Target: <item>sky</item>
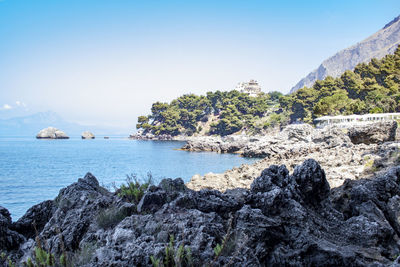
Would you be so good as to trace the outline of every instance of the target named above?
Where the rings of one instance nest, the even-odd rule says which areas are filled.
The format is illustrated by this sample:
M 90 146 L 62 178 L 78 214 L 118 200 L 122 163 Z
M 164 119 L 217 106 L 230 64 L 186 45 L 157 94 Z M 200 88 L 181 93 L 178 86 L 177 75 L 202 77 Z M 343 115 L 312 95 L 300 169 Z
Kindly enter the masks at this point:
M 83 124 L 113 126 L 134 130 L 138 115 L 149 115 L 152 102 L 160 101 L 167 102 L 181 95 L 189 93 L 203 94 L 209 91 L 234 89 L 239 82 L 256 78 L 265 92 L 277 90 L 286 93 L 302 78 L 319 66 L 322 61 L 339 51 L 367 38 L 400 14 L 400 2 L 396 0 L 361 0 L 289 1 L 245 0 L 213 1 L 101 0 L 70 1 L 34 0 L 0 0 L 0 111 L 10 114 L 29 113 L 52 110 L 67 120 Z

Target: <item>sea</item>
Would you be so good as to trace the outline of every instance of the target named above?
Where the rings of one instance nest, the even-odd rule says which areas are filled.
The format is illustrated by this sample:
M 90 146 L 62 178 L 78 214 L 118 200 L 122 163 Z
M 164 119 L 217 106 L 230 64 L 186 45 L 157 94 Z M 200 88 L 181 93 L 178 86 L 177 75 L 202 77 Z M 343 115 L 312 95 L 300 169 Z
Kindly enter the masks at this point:
M 32 137 L 0 137 L 0 206 L 6 207 L 10 211 L 13 221 L 19 219 L 32 206 L 46 200 L 54 199 L 62 188 L 71 184 L 90 172 L 96 177 L 101 185 L 112 191 L 115 186 L 119 186 L 126 181 L 127 175 L 135 174 L 139 181 L 146 181 L 149 172 L 153 178 L 154 184 L 158 184 L 163 178 L 181 178 L 187 183 L 193 175 L 198 174 L 203 175 L 210 172 L 220 173 L 245 163 L 252 163 L 256 159 L 243 158 L 236 154 L 222 154 L 211 152 L 190 152 L 178 150 L 185 142 L 173 141 L 147 141 L 131 140 L 121 137 L 114 136 L 107 139 L 102 137 L 91 140 L 83 140 L 79 138 L 74 138 L 63 140 L 39 140 Z

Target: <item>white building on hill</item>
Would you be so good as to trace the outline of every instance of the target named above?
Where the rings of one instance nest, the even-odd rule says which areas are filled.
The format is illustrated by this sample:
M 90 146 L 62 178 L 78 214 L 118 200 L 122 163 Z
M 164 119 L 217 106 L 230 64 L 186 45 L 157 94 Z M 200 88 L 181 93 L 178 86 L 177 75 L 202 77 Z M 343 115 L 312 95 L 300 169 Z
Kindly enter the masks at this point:
M 241 82 L 237 85 L 235 89 L 238 91 L 242 92 L 240 93 L 246 93 L 250 95 L 248 96 L 252 96 L 254 97 L 260 94 L 261 92 L 261 88 L 257 81 L 253 80 L 248 81 L 250 82 Z

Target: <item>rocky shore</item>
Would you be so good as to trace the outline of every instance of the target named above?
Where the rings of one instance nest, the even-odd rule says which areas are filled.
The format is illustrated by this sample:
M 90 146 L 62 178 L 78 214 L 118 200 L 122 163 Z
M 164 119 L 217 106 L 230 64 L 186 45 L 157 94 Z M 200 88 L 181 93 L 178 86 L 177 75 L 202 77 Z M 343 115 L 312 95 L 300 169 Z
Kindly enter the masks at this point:
M 398 266 L 400 250 L 399 240 L 400 234 L 400 167 L 393 168 L 387 172 L 372 179 L 346 180 L 342 186 L 330 190 L 325 172 L 316 161 L 310 159 L 295 168 L 291 175 L 285 166 L 274 165 L 262 171 L 261 175 L 253 181 L 249 189 L 232 189 L 222 193 L 215 190 L 194 191 L 187 188 L 181 179 L 165 179 L 157 186 L 150 186 L 137 205 L 124 200 L 100 186 L 96 178 L 89 173 L 77 182 L 61 190 L 56 199 L 43 202 L 30 208 L 25 215 L 16 222 L 12 222 L 8 210 L 0 207 L 0 247 L 3 252 L 0 263 L 7 266 L 7 257 L 18 266 L 22 266 L 23 262 L 37 262 L 40 255 L 48 255 L 59 266 L 61 261 L 72 266 L 150 266 L 157 262 L 161 266 L 175 265 L 182 266 L 389 266 Z
M 156 135 L 149 133 L 144 134 L 142 131 L 137 132 L 139 133 L 130 134 L 128 138 L 133 140 L 137 140 L 156 141 L 183 141 L 192 140 L 193 138 L 186 136 L 181 135 L 175 136 L 170 135 L 166 134 Z
M 295 125 L 290 125 L 274 136 L 257 137 L 235 136 L 221 138 L 211 137 L 206 137 L 190 140 L 182 149 L 192 151 L 235 152 L 247 157 L 257 157 L 262 158 L 253 164 L 245 164 L 227 171 L 221 174 L 210 173 L 203 176 L 195 175 L 187 185 L 191 189 L 198 190 L 206 188 L 215 189 L 222 191 L 239 187 L 244 188 L 249 188 L 254 179 L 260 175 L 262 170 L 273 164 L 284 164 L 292 172 L 295 166 L 307 159 L 312 158 L 319 162 L 326 172 L 330 186 L 335 187 L 340 186 L 347 179 L 358 179 L 379 172 L 384 172 L 390 167 L 399 164 L 400 145 L 396 140 L 397 122 L 389 121 L 356 126 L 346 129 L 335 127 L 326 127 L 322 129 L 316 129 L 307 124 Z

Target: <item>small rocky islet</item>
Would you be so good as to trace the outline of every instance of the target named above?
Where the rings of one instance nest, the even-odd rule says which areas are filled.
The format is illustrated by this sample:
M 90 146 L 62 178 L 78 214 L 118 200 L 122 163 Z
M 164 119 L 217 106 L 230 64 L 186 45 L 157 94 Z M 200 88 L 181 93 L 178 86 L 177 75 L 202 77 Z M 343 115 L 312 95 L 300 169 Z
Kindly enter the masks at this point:
M 54 127 L 47 127 L 49 128 L 42 129 L 36 136 L 37 139 L 69 139 L 69 136 L 64 132 Z
M 46 128 L 41 130 L 36 136 L 37 139 L 68 139 L 70 138 L 65 132 L 54 127 L 48 127 Z M 95 135 L 92 132 L 88 131 L 84 131 L 81 135 L 81 139 L 95 139 Z
M 91 132 L 89 131 L 84 131 L 83 133 L 82 131 L 81 138 L 82 139 L 95 139 L 95 135 Z
M 163 179 L 158 186 L 150 186 L 136 205 L 101 187 L 95 177 L 89 173 L 75 183 L 61 190 L 56 199 L 43 202 L 30 208 L 25 215 L 16 222 L 12 222 L 9 212 L 4 208 L 0 208 L 0 246 L 7 257 L 21 267 L 24 262 L 35 260 L 39 246 L 58 263 L 62 254 L 64 261 L 73 266 L 149 266 L 162 262 L 164 267 L 174 263 L 183 266 L 368 266 L 398 266 L 400 250 L 399 242 L 400 232 L 400 167 L 396 167 L 372 179 L 346 180 L 342 186 L 331 189 L 321 166 L 312 158 L 297 166 L 291 175 L 284 165 L 273 165 L 263 170 L 260 176 L 254 180 L 249 189 L 237 188 L 223 192 L 207 189 L 196 191 L 187 188 L 181 179 Z

